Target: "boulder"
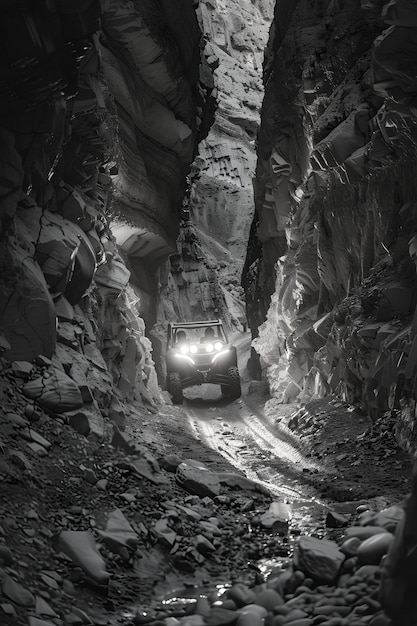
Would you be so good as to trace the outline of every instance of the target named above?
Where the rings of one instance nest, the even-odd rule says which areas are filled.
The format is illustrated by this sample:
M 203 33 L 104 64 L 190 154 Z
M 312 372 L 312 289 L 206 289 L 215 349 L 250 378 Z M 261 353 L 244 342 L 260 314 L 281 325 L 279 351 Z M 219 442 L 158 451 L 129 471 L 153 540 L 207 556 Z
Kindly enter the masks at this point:
M 182 459 L 175 454 L 165 455 L 165 456 L 158 459 L 160 466 L 168 472 L 175 473 L 178 467 L 182 463 Z
M 328 511 L 326 518 L 326 527 L 331 528 L 340 528 L 348 525 L 348 521 L 346 517 L 337 513 L 333 511 Z
M 374 535 L 378 534 L 382 532 L 386 532 L 385 528 L 381 526 L 351 526 L 346 529 L 345 533 L 347 537 L 357 537 L 362 540 L 364 540 Z
M 203 535 L 199 533 L 194 539 L 194 543 L 196 548 L 200 554 L 205 555 L 215 552 L 216 549 L 212 542 Z
M 82 396 L 79 388 L 73 380 L 62 371 L 54 367 L 40 377 L 25 383 L 22 389 L 24 395 L 29 398 L 34 400 L 42 407 L 55 413 L 60 413 L 77 409 L 83 406 Z
M 192 494 L 198 495 L 202 498 L 206 496 L 214 498 L 215 496 L 220 494 L 220 481 L 217 475 L 202 467 L 198 467 L 183 462 L 177 467 L 176 474 L 176 480 L 185 490 Z
M 161 518 L 149 529 L 154 538 L 162 544 L 171 548 L 174 544 L 176 542 L 177 536 L 173 529 L 169 526 L 167 518 Z
M 394 532 L 399 522 L 403 519 L 405 512 L 404 508 L 398 505 L 394 505 L 378 512 L 365 511 L 360 517 L 360 524 L 366 526 L 371 525 L 383 528 L 390 532 Z
M 358 553 L 358 549 L 362 542 L 360 538 L 352 536 L 345 540 L 340 547 L 340 551 L 348 557 L 356 556 Z
M 339 574 L 342 564 L 345 559 L 345 555 L 339 550 L 335 542 L 324 539 L 321 540 L 313 537 L 303 536 L 299 540 L 295 548 L 293 560 L 295 567 L 301 570 L 307 575 L 320 584 L 331 584 L 335 582 Z
M 260 523 L 262 527 L 268 530 L 272 533 L 287 532 L 292 515 L 292 509 L 290 504 L 282 502 L 272 502 L 269 507 L 269 510 L 264 513 L 260 516 Z
M 113 552 L 119 554 L 122 548 L 126 548 L 130 554 L 135 550 L 139 540 L 137 535 L 120 509 L 116 509 L 109 513 L 107 519 L 106 528 L 103 530 L 97 529 L 97 532 L 104 543 L 106 543 Z
M 156 460 L 149 453 L 148 455 L 135 459 L 129 464 L 129 468 L 132 473 L 137 475 L 141 478 L 145 478 L 155 484 L 162 485 L 168 485 L 169 483 L 168 479 L 162 474 Z
M 237 607 L 241 607 L 255 602 L 256 596 L 254 590 L 249 588 L 246 584 L 242 583 L 234 583 L 227 592 L 227 598 L 232 599 Z
M 231 472 L 220 472 L 214 473 L 209 471 L 205 466 L 198 462 L 191 460 L 187 460 L 177 467 L 176 476 L 177 480 L 182 487 L 191 493 L 204 497 L 206 496 L 213 497 L 220 495 L 221 487 L 259 492 L 265 495 L 270 495 L 268 490 L 262 484 L 235 473 Z
M 360 563 L 367 565 L 379 565 L 383 556 L 387 553 L 390 546 L 394 539 L 394 535 L 388 531 L 383 533 L 380 533 L 368 538 L 362 542 L 358 549 L 357 555 Z
M 240 615 L 236 623 L 236 626 L 263 626 L 265 622 L 265 618 L 267 614 L 267 611 L 264 607 L 257 604 L 251 604 L 245 606 L 239 610 Z
M 79 433 L 85 436 L 93 435 L 102 440 L 104 437 L 104 432 L 105 428 L 104 419 L 100 411 L 95 404 L 87 406 L 83 406 L 82 409 L 71 411 L 66 411 L 65 413 L 69 421 L 70 426 Z
M 82 569 L 90 579 L 100 585 L 107 585 L 110 576 L 107 572 L 105 563 L 98 550 L 97 544 L 89 531 L 64 531 L 59 534 L 57 545 L 60 551 L 70 557 L 72 561 Z
M 284 604 L 284 600 L 280 594 L 276 590 L 272 589 L 265 589 L 257 593 L 255 603 L 260 606 L 264 608 L 266 611 L 271 612 L 273 611 L 275 607 L 280 606 Z

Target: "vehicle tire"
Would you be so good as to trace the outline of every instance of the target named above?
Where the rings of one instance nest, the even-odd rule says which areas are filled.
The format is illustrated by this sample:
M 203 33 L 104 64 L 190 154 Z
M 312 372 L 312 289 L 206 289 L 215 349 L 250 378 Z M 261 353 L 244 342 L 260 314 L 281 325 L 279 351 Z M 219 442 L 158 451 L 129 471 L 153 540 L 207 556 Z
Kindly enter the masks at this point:
M 230 391 L 229 386 L 227 385 L 221 385 L 221 391 L 222 395 L 229 395 Z
M 175 404 L 182 404 L 183 400 L 183 395 L 181 379 L 180 375 L 176 372 L 174 372 L 169 374 L 169 387 L 170 393 L 172 397 L 172 402 Z
M 228 391 L 231 397 L 234 399 L 240 398 L 241 394 L 241 388 L 239 371 L 236 366 L 228 367 L 228 374 L 229 380 Z

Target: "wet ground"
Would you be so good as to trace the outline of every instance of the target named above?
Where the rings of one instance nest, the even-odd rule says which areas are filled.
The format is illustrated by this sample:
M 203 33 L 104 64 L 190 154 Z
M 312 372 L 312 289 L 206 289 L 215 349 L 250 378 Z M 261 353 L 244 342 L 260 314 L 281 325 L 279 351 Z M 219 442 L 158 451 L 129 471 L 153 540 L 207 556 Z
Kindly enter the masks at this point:
M 305 472 L 316 472 L 321 465 L 308 455 L 308 448 L 302 444 L 301 440 L 285 426 L 285 421 L 281 424 L 265 411 L 265 404 L 268 398 L 265 384 L 250 380 L 245 364 L 249 348 L 249 334 L 236 336 L 234 342 L 238 349 L 239 368 L 241 373 L 242 395 L 240 399 L 232 401 L 222 396 L 217 386 L 203 385 L 185 390 L 185 400 L 181 410 L 182 430 L 189 433 L 195 443 L 195 454 L 204 456 L 207 450 L 215 452 L 234 468 L 249 478 L 263 484 L 277 499 L 291 503 L 294 511 L 294 519 L 303 526 L 317 523 L 323 514 L 324 503 L 318 501 L 316 490 L 304 481 Z M 279 409 L 280 418 L 289 417 L 299 408 L 295 405 L 281 405 Z M 307 518 L 304 512 L 306 508 L 309 512 Z

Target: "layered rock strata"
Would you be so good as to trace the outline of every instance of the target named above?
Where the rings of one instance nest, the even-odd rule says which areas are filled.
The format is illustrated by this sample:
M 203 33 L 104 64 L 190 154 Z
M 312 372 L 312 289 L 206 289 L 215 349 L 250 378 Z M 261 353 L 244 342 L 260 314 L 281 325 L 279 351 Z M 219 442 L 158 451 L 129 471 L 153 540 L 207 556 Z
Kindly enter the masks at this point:
M 228 327 L 241 329 L 246 320 L 240 278 L 246 251 L 246 244 L 253 212 L 253 194 L 252 183 L 255 167 L 255 140 L 260 119 L 259 115 L 263 91 L 261 76 L 263 53 L 273 12 L 272 0 L 251 2 L 246 1 L 200 0 L 197 10 L 200 25 L 207 41 L 205 49 L 208 63 L 214 68 L 214 79 L 218 103 L 214 123 L 207 136 L 199 145 L 198 153 L 192 168 L 189 187 L 183 209 L 184 227 L 179 243 L 178 255 L 174 255 L 169 273 L 161 276 L 162 299 L 158 322 L 163 323 L 167 316 L 194 318 L 222 317 Z M 193 256 L 192 250 L 195 243 L 199 252 Z M 187 253 L 181 258 L 182 248 Z M 200 286 L 195 285 L 196 276 Z M 167 300 L 171 302 L 166 311 Z
M 159 264 L 175 251 L 179 227 L 178 217 L 186 187 L 186 176 L 196 152 L 197 140 L 205 135 L 210 125 L 215 102 L 211 95 L 213 86 L 211 72 L 202 53 L 203 43 L 194 8 L 187 0 L 157 3 L 147 0 L 131 3 L 111 0 L 105 3 L 102 19 L 101 48 L 104 76 L 115 101 L 118 127 L 119 155 L 117 173 L 113 176 L 114 190 L 112 208 L 115 214 L 114 226 L 117 242 L 125 253 L 137 287 L 149 292 L 155 289 L 155 283 L 147 287 L 143 276 L 154 274 Z
M 415 343 L 416 269 L 415 265 L 416 203 L 415 171 L 416 167 L 415 56 L 412 52 L 417 42 L 415 11 L 410 2 L 393 0 L 382 8 L 377 2 L 300 2 L 278 1 L 264 68 L 265 89 L 255 191 L 256 211 L 245 269 L 245 280 L 249 320 L 254 337 L 260 320 L 267 318 L 254 343 L 274 393 L 285 402 L 296 397 L 306 400 L 335 393 L 348 402 L 362 407 L 374 418 L 388 410 L 398 412 L 397 433 L 403 444 L 415 448 Z
M 64 2 L 8 3 L 2 30 L 4 49 L 0 70 L 1 189 L 0 194 L 0 349 L 5 369 L 18 362 L 29 377 L 24 393 L 45 408 L 57 413 L 85 408 L 94 425 L 109 413 L 110 405 L 132 394 L 151 405 L 158 397 L 150 343 L 146 338 L 140 300 L 129 284 L 131 274 L 140 292 L 144 266 L 154 271 L 160 259 L 175 247 L 179 211 L 186 177 L 200 135 L 206 131 L 210 87 L 199 80 L 202 62 L 198 23 L 191 2 L 160 3 L 81 0 L 73 5 Z M 112 233 L 110 219 L 116 212 L 119 229 Z

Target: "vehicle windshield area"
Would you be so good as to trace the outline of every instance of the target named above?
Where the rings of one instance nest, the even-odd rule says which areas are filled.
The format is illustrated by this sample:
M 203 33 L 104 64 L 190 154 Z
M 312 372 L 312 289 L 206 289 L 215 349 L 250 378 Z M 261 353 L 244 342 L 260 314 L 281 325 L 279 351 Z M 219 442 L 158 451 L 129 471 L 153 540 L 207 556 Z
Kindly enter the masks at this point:
M 174 328 L 172 332 L 172 345 L 174 346 L 181 343 L 188 343 L 199 344 L 220 341 L 224 343 L 226 339 L 220 326 L 206 326 L 208 327 L 190 328 L 186 328 L 182 329 L 182 327 Z

